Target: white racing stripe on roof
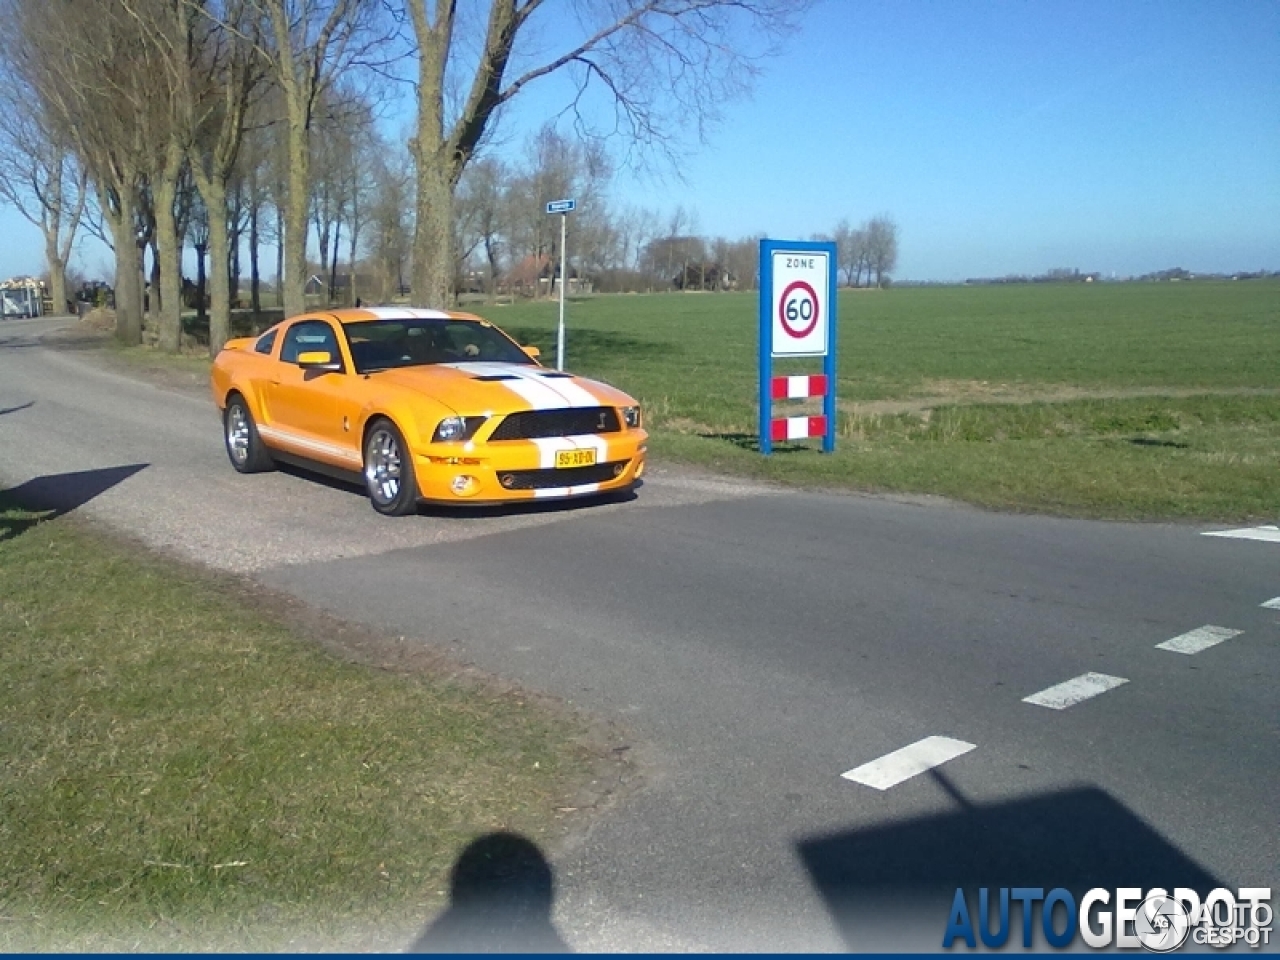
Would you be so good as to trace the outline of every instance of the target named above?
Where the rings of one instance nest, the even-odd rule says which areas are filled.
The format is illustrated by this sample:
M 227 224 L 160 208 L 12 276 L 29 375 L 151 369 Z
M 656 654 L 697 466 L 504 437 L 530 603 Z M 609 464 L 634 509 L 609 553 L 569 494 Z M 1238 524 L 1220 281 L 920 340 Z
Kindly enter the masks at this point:
M 364 310 L 378 319 L 450 319 L 449 314 L 439 310 L 405 307 L 363 307 L 359 309 Z

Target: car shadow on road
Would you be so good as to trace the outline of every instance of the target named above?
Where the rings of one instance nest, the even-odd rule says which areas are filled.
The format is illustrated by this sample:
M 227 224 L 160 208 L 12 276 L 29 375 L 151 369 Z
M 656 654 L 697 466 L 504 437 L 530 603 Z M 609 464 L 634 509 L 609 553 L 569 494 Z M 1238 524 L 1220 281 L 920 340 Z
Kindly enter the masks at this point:
M 418 515 L 446 521 L 494 518 L 523 515 L 537 515 L 586 510 L 606 505 L 631 502 L 637 499 L 637 490 L 644 485 L 641 479 L 629 490 L 584 496 L 565 500 L 526 500 L 486 505 L 425 504 L 418 507 Z M 361 483 L 318 471 L 291 463 L 281 461 L 276 464 L 281 472 L 306 482 L 315 483 L 367 500 L 368 494 Z
M 1001 887 L 1065 888 L 1078 903 L 1089 888 L 1192 888 L 1203 896 L 1223 884 L 1115 798 L 1093 786 L 1076 787 L 987 805 L 970 805 L 938 770 L 930 773 L 961 806 L 950 812 L 805 839 L 797 844 L 798 853 L 849 950 L 937 950 L 942 945 L 957 889 L 963 890 L 976 932 L 983 922 L 994 935 L 1000 924 L 979 915 L 978 888 L 989 887 L 994 905 Z M 1014 947 L 1023 935 L 1021 909 L 1015 900 L 1008 917 L 1010 942 Z M 1048 950 L 1040 919 L 1032 925 L 1035 949 Z M 1063 910 L 1056 910 L 1056 933 L 1062 933 Z
M 452 870 L 449 906 L 425 928 L 408 950 L 415 953 L 566 953 L 571 951 L 550 920 L 554 898 L 554 871 L 536 844 L 517 834 L 497 831 L 476 839 L 461 853 Z
M 15 507 L 34 512 L 37 516 L 20 518 L 0 516 L 0 541 L 18 536 L 37 523 L 56 518 L 75 510 L 146 468 L 149 464 L 131 464 L 120 466 L 36 477 L 14 488 L 0 490 L 0 508 Z

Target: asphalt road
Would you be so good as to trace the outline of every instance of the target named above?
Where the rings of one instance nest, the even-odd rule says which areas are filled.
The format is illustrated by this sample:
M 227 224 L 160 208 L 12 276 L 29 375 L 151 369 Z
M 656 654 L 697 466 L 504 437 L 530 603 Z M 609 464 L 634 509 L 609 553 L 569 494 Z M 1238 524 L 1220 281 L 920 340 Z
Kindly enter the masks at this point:
M 159 547 L 255 578 L 341 615 L 450 649 L 457 658 L 625 723 L 643 744 L 648 785 L 555 856 L 558 929 L 572 948 L 586 949 L 939 947 L 955 887 L 998 886 L 1280 887 L 1280 609 L 1262 606 L 1280 595 L 1280 542 L 1202 536 L 1206 526 L 1101 523 L 994 514 L 948 504 L 792 492 L 657 467 L 633 501 L 563 510 L 382 519 L 358 493 L 291 474 L 239 477 L 226 462 L 210 402 L 101 371 L 73 338 L 39 339 L 65 321 L 0 323 L 0 476 L 33 498 L 80 509 Z M 882 759 L 929 737 L 946 762 L 913 776 L 917 754 Z M 1061 710 L 1023 699 L 1088 674 L 1102 674 L 1042 695 Z M 1190 654 L 1156 646 L 1208 626 L 1224 628 L 1177 641 Z

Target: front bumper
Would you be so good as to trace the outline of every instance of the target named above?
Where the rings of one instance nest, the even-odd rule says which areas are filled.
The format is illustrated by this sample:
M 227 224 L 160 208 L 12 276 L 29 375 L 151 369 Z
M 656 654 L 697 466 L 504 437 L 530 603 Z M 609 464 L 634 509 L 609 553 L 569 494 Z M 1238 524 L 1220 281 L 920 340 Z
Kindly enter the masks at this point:
M 625 490 L 634 485 L 644 473 L 647 453 L 647 434 L 642 430 L 630 430 L 615 436 L 587 436 L 471 445 L 471 450 L 457 445 L 434 444 L 413 457 L 420 499 L 433 503 L 474 504 L 564 499 Z M 556 467 L 557 453 L 570 450 L 593 450 L 595 463 L 588 466 Z

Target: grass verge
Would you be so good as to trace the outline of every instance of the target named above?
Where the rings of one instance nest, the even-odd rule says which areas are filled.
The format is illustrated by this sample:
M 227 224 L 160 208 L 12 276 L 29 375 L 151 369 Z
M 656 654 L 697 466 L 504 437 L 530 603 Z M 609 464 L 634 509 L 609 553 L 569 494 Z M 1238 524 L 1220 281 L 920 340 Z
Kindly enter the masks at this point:
M 0 496 L 0 810 L 0 949 L 285 947 L 299 928 L 324 942 L 350 945 L 351 931 L 391 924 L 413 931 L 441 901 L 449 868 L 465 843 L 491 829 L 510 829 L 544 842 L 564 830 L 564 812 L 599 784 L 607 749 L 591 745 L 582 719 L 465 677 L 378 669 L 336 658 L 280 615 L 272 615 L 242 585 L 151 558 L 65 519 L 44 521 Z

